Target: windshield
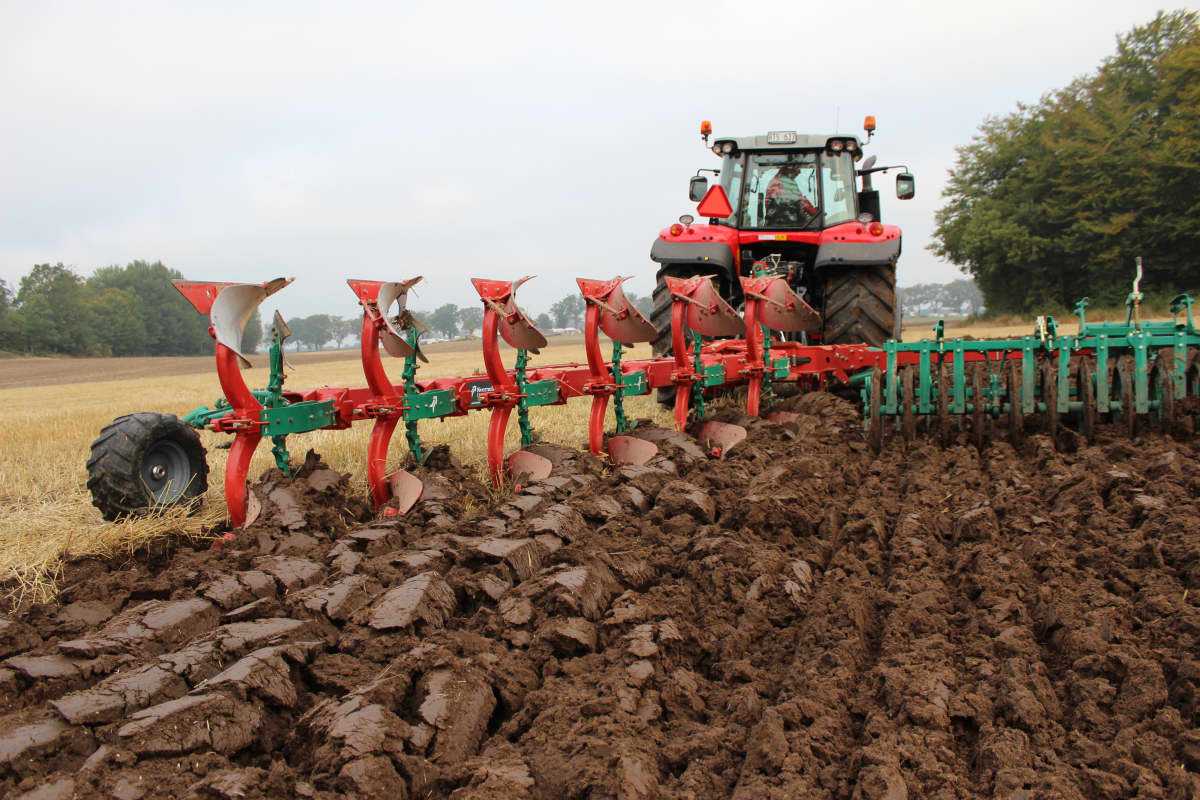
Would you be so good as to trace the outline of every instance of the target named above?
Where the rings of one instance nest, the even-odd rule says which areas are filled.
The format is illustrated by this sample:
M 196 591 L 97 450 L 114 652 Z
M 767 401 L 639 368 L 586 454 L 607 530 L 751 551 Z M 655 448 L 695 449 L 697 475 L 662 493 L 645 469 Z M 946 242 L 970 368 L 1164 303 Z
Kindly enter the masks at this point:
M 816 151 L 748 155 L 746 171 L 744 200 L 741 204 L 740 228 L 803 228 L 815 224 L 819 217 L 818 160 Z
M 752 153 L 743 158 L 726 159 L 723 168 L 723 183 L 733 208 L 733 214 L 720 222 L 742 228 L 775 228 L 798 229 L 826 227 L 853 220 L 857 214 L 855 175 L 852 157 L 846 153 L 831 154 L 806 151 L 782 153 Z
M 855 202 L 857 197 L 855 186 L 855 173 L 851 156 L 845 152 L 834 155 L 827 154 L 823 157 L 821 166 L 824 221 L 822 226 L 827 227 L 855 219 L 856 215 Z

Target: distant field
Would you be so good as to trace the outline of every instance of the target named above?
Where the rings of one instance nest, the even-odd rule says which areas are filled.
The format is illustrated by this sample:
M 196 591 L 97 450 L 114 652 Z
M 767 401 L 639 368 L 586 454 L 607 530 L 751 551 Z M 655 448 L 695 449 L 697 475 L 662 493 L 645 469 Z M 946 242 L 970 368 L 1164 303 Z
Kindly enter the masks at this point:
M 969 336 L 977 339 L 992 338 L 1011 338 L 1034 333 L 1036 316 L 1031 316 L 1026 320 L 1017 317 L 1007 316 L 996 319 L 971 320 L 966 318 L 951 318 L 945 320 L 945 337 Z M 937 318 L 916 318 L 903 320 L 902 337 L 903 341 L 917 341 L 923 338 L 932 338 Z M 1073 334 L 1078 332 L 1078 319 L 1073 315 L 1055 316 L 1060 334 Z M 1089 311 L 1088 318 L 1089 322 L 1124 320 L 1124 311 L 1102 311 Z M 1143 320 L 1171 320 L 1170 315 L 1146 315 Z
M 48 598 L 60 557 L 67 553 L 111 553 L 126 550 L 170 530 L 196 534 L 225 518 L 221 479 L 228 450 L 217 448 L 227 437 L 203 431 L 211 469 L 210 486 L 201 515 L 187 518 L 175 512 L 116 524 L 103 522 L 86 489 L 85 464 L 91 443 L 103 425 L 119 415 L 145 409 L 182 414 L 221 395 L 212 356 L 184 358 L 8 358 L 0 361 L 0 482 L 0 577 L 13 598 Z M 360 386 L 365 383 L 357 349 L 289 354 L 288 388 L 304 389 L 325 385 Z M 357 426 L 351 431 L 321 431 L 290 437 L 289 448 L 299 457 L 312 446 L 336 469 L 353 473 L 356 487 L 365 492 L 363 473 L 368 426 Z M 484 471 L 487 414 L 472 414 L 466 417 L 420 423 L 422 440 L 428 444 L 449 443 L 460 460 Z M 531 409 L 533 425 L 547 440 L 582 447 L 585 443 L 589 403 L 579 399 L 564 406 Z M 433 344 L 426 348 L 431 364 L 421 366 L 421 377 L 468 375 L 483 370 L 480 342 L 476 340 Z M 948 321 L 946 335 L 978 337 L 1020 336 L 1033 331 L 1033 319 L 1021 323 Z M 585 360 L 581 335 L 553 337 L 531 367 Z M 671 425 L 669 413 L 648 396 L 628 400 L 629 414 Z M 904 327 L 903 338 L 911 342 L 931 335 L 933 320 L 914 320 Z M 265 355 L 252 356 L 254 367 L 245 374 L 252 388 L 266 384 Z M 267 447 L 261 447 L 249 472 L 254 478 L 272 462 Z M 392 467 L 404 460 L 403 435 L 396 436 L 389 456 Z M 399 380 L 401 360 L 389 359 L 386 366 L 393 380 Z M 507 450 L 518 447 L 517 425 L 509 425 Z M 639 344 L 631 357 L 646 357 L 650 348 Z M 1075 331 L 1074 317 L 1063 320 L 1063 331 Z M 512 363 L 512 350 L 504 346 L 506 364 Z
M 0 360 L 0 390 L 20 388 L 145 378 L 164 378 L 210 372 L 215 373 L 214 360 L 211 356 L 187 357 L 72 358 L 68 357 L 14 357 Z M 946 319 L 946 337 L 969 336 L 977 338 L 996 338 L 1022 336 L 1033 332 L 1034 316 L 1023 322 L 1010 317 L 993 320 L 971 320 L 959 317 Z M 288 352 L 286 358 L 297 370 L 297 385 L 319 381 L 323 373 L 311 368 L 325 363 L 357 360 L 360 352 L 355 348 L 312 352 Z M 423 349 L 433 360 L 435 356 L 462 355 L 481 352 L 478 339 L 428 344 Z M 903 320 L 902 340 L 914 341 L 931 336 L 936 317 L 914 317 Z M 580 361 L 584 359 L 582 334 L 550 337 L 550 347 L 556 351 L 563 346 L 576 346 L 579 352 L 571 358 Z M 257 373 L 265 374 L 266 356 L 259 354 L 249 357 L 255 367 L 247 373 L 252 379 Z M 1062 333 L 1074 333 L 1079 329 L 1074 315 L 1058 319 Z M 1092 312 L 1088 317 L 1097 321 L 1123 318 L 1123 311 Z M 635 357 L 645 357 L 649 347 L 642 346 L 634 351 Z M 469 370 L 482 370 L 482 356 Z M 424 376 L 432 375 L 427 367 Z
M 137 357 L 115 358 L 17 357 L 0 360 L 0 389 L 7 389 L 156 377 L 162 378 L 215 371 L 214 356 L 190 357 Z M 307 374 L 310 367 L 324 363 L 359 359 L 359 350 L 355 348 L 309 352 L 287 352 L 286 357 L 300 372 Z M 437 355 L 481 352 L 479 340 L 465 340 L 426 345 L 422 349 L 432 358 Z M 253 376 L 260 369 L 265 375 L 266 355 L 258 354 L 249 356 L 254 368 L 246 374 Z M 578 343 L 582 354 L 582 336 L 551 337 L 551 346 Z M 314 380 L 321 373 L 313 370 Z
M 51 359 L 16 358 L 0 361 L 0 512 L 0 582 L 5 582 L 10 601 L 49 598 L 60 557 L 65 554 L 120 553 L 170 531 L 197 534 L 224 519 L 223 476 L 229 436 L 202 431 L 210 468 L 209 487 L 201 513 L 189 518 L 176 512 L 120 523 L 105 523 L 91 503 L 85 465 L 91 444 L 102 427 L 119 415 L 146 410 L 183 414 L 202 404 L 210 404 L 221 395 L 213 358 Z M 320 431 L 289 437 L 289 450 L 300 459 L 312 447 L 335 469 L 354 474 L 354 485 L 365 494 L 364 466 L 370 425 L 357 425 L 349 431 Z M 288 387 L 302 389 L 324 385 L 361 386 L 365 384 L 357 349 L 316 353 L 289 354 Z M 488 413 L 476 413 L 463 417 L 419 423 L 424 444 L 448 443 L 459 460 L 484 472 Z M 531 422 L 545 440 L 580 447 L 585 446 L 590 402 L 580 398 L 564 406 L 530 409 Z M 430 363 L 421 367 L 420 377 L 468 375 L 483 369 L 479 341 L 437 343 L 427 348 Z M 549 346 L 531 360 L 531 367 L 584 361 L 582 335 L 551 337 Z M 630 398 L 626 404 L 632 418 L 647 417 L 670 426 L 670 414 L 649 396 Z M 246 372 L 247 381 L 254 389 L 266 383 L 265 355 L 251 357 L 257 367 Z M 260 446 L 249 471 L 252 480 L 273 463 L 268 446 Z M 388 468 L 399 466 L 407 456 L 402 429 L 393 439 Z M 519 431 L 515 420 L 508 427 L 507 450 L 519 448 Z M 399 381 L 402 359 L 389 359 L 385 365 L 392 379 Z M 647 355 L 650 348 L 639 344 L 633 357 Z M 504 346 L 506 364 L 512 365 L 512 350 Z

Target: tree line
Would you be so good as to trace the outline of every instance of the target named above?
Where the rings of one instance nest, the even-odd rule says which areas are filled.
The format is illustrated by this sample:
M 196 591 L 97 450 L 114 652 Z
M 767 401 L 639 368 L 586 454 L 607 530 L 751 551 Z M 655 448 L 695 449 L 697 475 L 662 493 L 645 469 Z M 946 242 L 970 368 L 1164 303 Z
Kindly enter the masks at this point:
M 1089 295 L 1093 305 L 1120 306 L 1131 287 L 1136 256 L 1145 257 L 1143 288 L 1161 295 L 1200 288 L 1200 227 L 1194 223 L 1200 208 L 1200 32 L 1195 11 L 1167 12 L 1117 38 L 1116 53 L 1104 60 L 1096 71 L 1007 115 L 987 118 L 972 141 L 959 149 L 936 221 L 935 240 L 930 249 L 975 277 L 990 312 L 1031 312 L 1052 305 L 1070 308 L 1077 299 Z
M 170 282 L 183 276 L 159 262 L 134 261 L 124 266 L 102 267 L 86 278 L 60 263 L 35 265 L 14 290 L 0 279 L 0 350 L 26 354 L 55 354 L 79 356 L 209 355 L 214 351 L 207 318 L 197 313 Z M 292 333 L 287 343 L 297 349 L 319 350 L 328 346 L 357 346 L 362 317 L 316 314 L 285 320 Z M 430 311 L 412 310 L 413 316 L 438 337 L 449 338 L 477 331 L 482 324 L 483 306 L 444 304 Z M 582 327 L 585 307 L 579 294 L 563 298 L 535 318 L 540 329 Z M 241 351 L 254 353 L 270 340 L 272 324 L 255 311 L 245 328 Z M 648 315 L 649 299 L 630 293 L 626 296 Z
M 183 277 L 158 262 L 135 261 L 125 266 L 103 267 L 86 279 L 60 263 L 35 265 L 29 273 L 22 277 L 15 292 L 0 279 L 0 349 L 13 352 L 86 356 L 191 355 L 211 353 L 213 345 L 207 331 L 209 323 L 176 290 L 169 281 Z
M 325 314 L 305 316 L 285 320 L 292 334 L 287 343 L 297 349 L 319 350 L 332 342 L 338 347 L 357 343 L 361 328 L 361 317 L 344 318 Z M 483 310 L 481 304 L 462 307 L 448 303 L 428 311 L 410 308 L 410 313 L 435 337 L 448 339 L 471 334 L 482 328 Z M 582 296 L 576 294 L 566 296 L 550 306 L 549 310 L 534 315 L 534 324 L 545 333 L 555 329 L 582 328 L 586 309 Z M 627 291 L 626 296 L 638 309 L 649 317 L 651 298 Z M 266 321 L 263 336 L 266 342 L 271 335 L 271 321 Z
M 984 309 L 983 297 L 974 281 L 967 279 L 960 279 L 947 283 L 930 283 L 896 288 L 898 301 L 902 309 L 903 317 L 932 317 L 970 315 L 979 315 Z

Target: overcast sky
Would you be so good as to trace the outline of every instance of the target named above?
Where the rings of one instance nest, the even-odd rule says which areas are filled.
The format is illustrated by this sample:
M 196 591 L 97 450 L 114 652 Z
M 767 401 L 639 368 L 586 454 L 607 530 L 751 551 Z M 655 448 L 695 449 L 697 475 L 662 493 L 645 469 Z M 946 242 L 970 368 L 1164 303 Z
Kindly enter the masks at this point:
M 467 278 L 538 276 L 521 290 L 521 304 L 536 313 L 575 288 L 573 278 L 633 274 L 632 291 L 650 292 L 655 268 L 647 254 L 656 232 L 695 207 L 686 200 L 686 180 L 698 168 L 718 165 L 697 136 L 700 120 L 711 119 L 717 136 L 759 134 L 771 129 L 859 132 L 864 114 L 875 114 L 879 131 L 868 149 L 883 163 L 906 163 L 917 176 L 917 199 L 900 203 L 885 177 L 884 218 L 905 230 L 899 284 L 953 280 L 959 273 L 927 252 L 946 171 L 986 115 L 1005 113 L 1089 71 L 1114 50 L 1115 35 L 1152 18 L 1160 5 L 1140 0 L 1073 2 L 791 2 L 405 3 L 77 3 L 0 1 L 0 275 L 12 288 L 34 263 L 61 261 L 81 272 L 137 259 L 160 260 L 192 279 L 260 281 L 284 274 L 298 281 L 273 299 L 287 316 L 355 312 L 345 278 L 400 279 L 424 274 L 414 307 L 477 302 Z

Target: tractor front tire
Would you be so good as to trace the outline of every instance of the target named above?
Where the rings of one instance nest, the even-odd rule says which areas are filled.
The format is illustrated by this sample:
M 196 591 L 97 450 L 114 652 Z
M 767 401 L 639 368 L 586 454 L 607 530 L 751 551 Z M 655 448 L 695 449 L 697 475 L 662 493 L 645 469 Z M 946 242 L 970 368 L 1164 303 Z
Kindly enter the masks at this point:
M 890 264 L 866 267 L 836 268 L 829 272 L 825 280 L 823 318 L 823 344 L 850 344 L 865 343 L 877 347 L 890 338 L 899 339 L 899 315 L 896 302 L 895 269 Z
M 207 490 L 208 467 L 203 446 L 196 431 L 174 415 L 149 412 L 140 412 L 119 417 L 103 429 L 91 447 L 91 455 L 87 463 L 88 477 L 87 485 L 93 496 L 93 502 L 107 521 L 178 505 L 199 506 L 199 500 Z

